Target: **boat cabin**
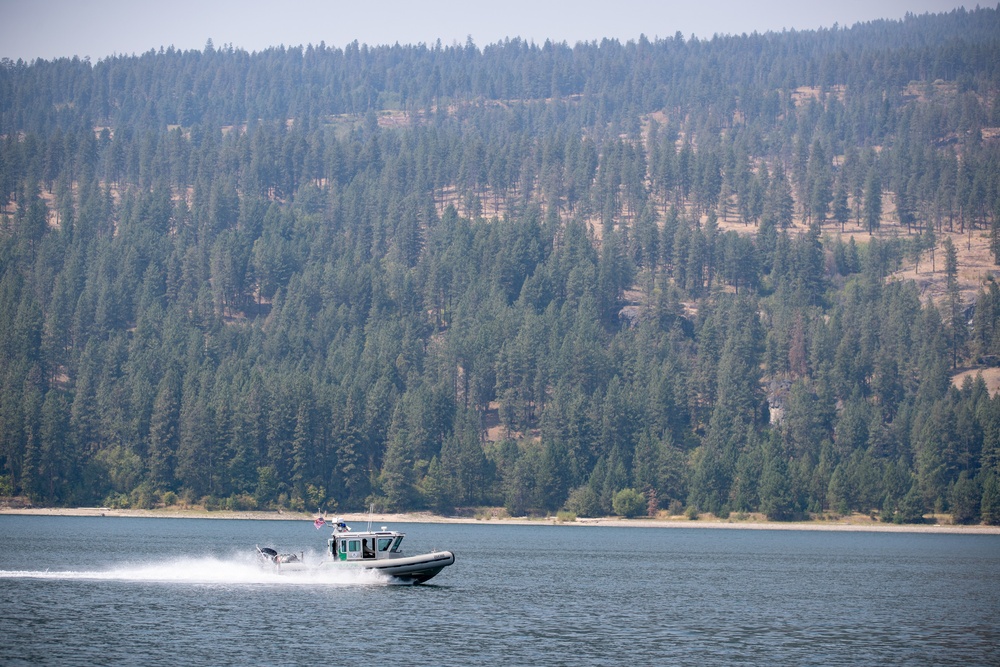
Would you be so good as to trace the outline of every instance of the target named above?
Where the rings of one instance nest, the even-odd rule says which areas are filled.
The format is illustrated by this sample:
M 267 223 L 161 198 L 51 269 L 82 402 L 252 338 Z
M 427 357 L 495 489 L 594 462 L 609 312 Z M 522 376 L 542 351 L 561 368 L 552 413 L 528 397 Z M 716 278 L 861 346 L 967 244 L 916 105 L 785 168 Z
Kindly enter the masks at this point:
M 397 558 L 401 556 L 400 545 L 405 535 L 395 531 L 383 531 L 351 533 L 336 531 L 328 541 L 328 552 L 332 559 L 340 561 L 364 561 Z

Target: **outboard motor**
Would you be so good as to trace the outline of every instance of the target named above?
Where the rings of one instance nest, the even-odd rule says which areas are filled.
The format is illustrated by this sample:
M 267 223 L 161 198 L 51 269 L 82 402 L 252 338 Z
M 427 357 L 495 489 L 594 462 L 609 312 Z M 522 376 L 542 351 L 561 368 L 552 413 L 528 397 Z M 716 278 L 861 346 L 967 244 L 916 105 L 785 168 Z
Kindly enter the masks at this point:
M 266 547 L 262 548 L 257 546 L 258 558 L 262 563 L 275 564 L 278 562 L 278 553 L 276 550 Z
M 271 548 L 266 547 L 262 548 L 257 546 L 258 558 L 262 564 L 273 565 L 277 566 L 282 564 L 302 562 L 300 558 L 297 554 L 282 554 Z

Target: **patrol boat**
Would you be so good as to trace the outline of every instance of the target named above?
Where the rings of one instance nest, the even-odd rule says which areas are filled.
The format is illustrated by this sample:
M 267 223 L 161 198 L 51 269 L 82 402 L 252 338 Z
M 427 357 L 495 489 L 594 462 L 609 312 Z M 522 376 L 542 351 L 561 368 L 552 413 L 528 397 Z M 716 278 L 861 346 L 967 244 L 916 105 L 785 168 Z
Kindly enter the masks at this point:
M 311 572 L 321 572 L 336 568 L 356 568 L 376 570 L 406 583 L 418 584 L 426 582 L 455 561 L 455 555 L 449 551 L 438 551 L 410 556 L 405 555 L 400 546 L 406 534 L 383 527 L 373 532 L 370 525 L 366 531 L 353 532 L 341 519 L 335 519 L 334 529 L 329 539 L 325 557 L 315 564 L 305 562 L 304 554 L 280 553 L 269 547 L 257 547 L 258 556 L 262 563 L 280 573 Z

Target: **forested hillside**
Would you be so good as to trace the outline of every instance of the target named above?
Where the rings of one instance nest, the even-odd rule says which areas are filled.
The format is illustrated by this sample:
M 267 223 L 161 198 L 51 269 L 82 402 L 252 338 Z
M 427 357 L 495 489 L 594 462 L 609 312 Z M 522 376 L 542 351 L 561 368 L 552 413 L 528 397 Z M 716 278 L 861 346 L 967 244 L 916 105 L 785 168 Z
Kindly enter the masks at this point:
M 254 54 L 227 46 L 107 58 L 1 63 L 0 92 L 0 493 L 44 504 L 150 507 L 162 502 L 232 508 L 433 509 L 502 505 L 512 514 L 764 513 L 773 520 L 855 510 L 897 522 L 919 521 L 926 512 L 950 513 L 955 521 L 1000 523 L 1000 402 L 981 380 L 951 383 L 960 368 L 1000 366 L 1000 289 L 990 272 L 962 266 L 975 246 L 993 267 L 1000 256 L 1000 7 L 813 31 L 576 44 L 535 43 L 277 48 Z

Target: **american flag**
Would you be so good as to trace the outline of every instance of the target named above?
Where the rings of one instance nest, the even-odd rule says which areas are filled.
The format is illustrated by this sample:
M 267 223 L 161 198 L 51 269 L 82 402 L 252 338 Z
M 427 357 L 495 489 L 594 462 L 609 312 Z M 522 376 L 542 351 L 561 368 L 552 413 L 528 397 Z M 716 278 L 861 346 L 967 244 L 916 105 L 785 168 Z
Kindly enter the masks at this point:
M 321 517 L 314 519 L 314 526 L 317 530 L 318 529 L 322 528 L 325 524 L 326 523 L 325 518 Z

